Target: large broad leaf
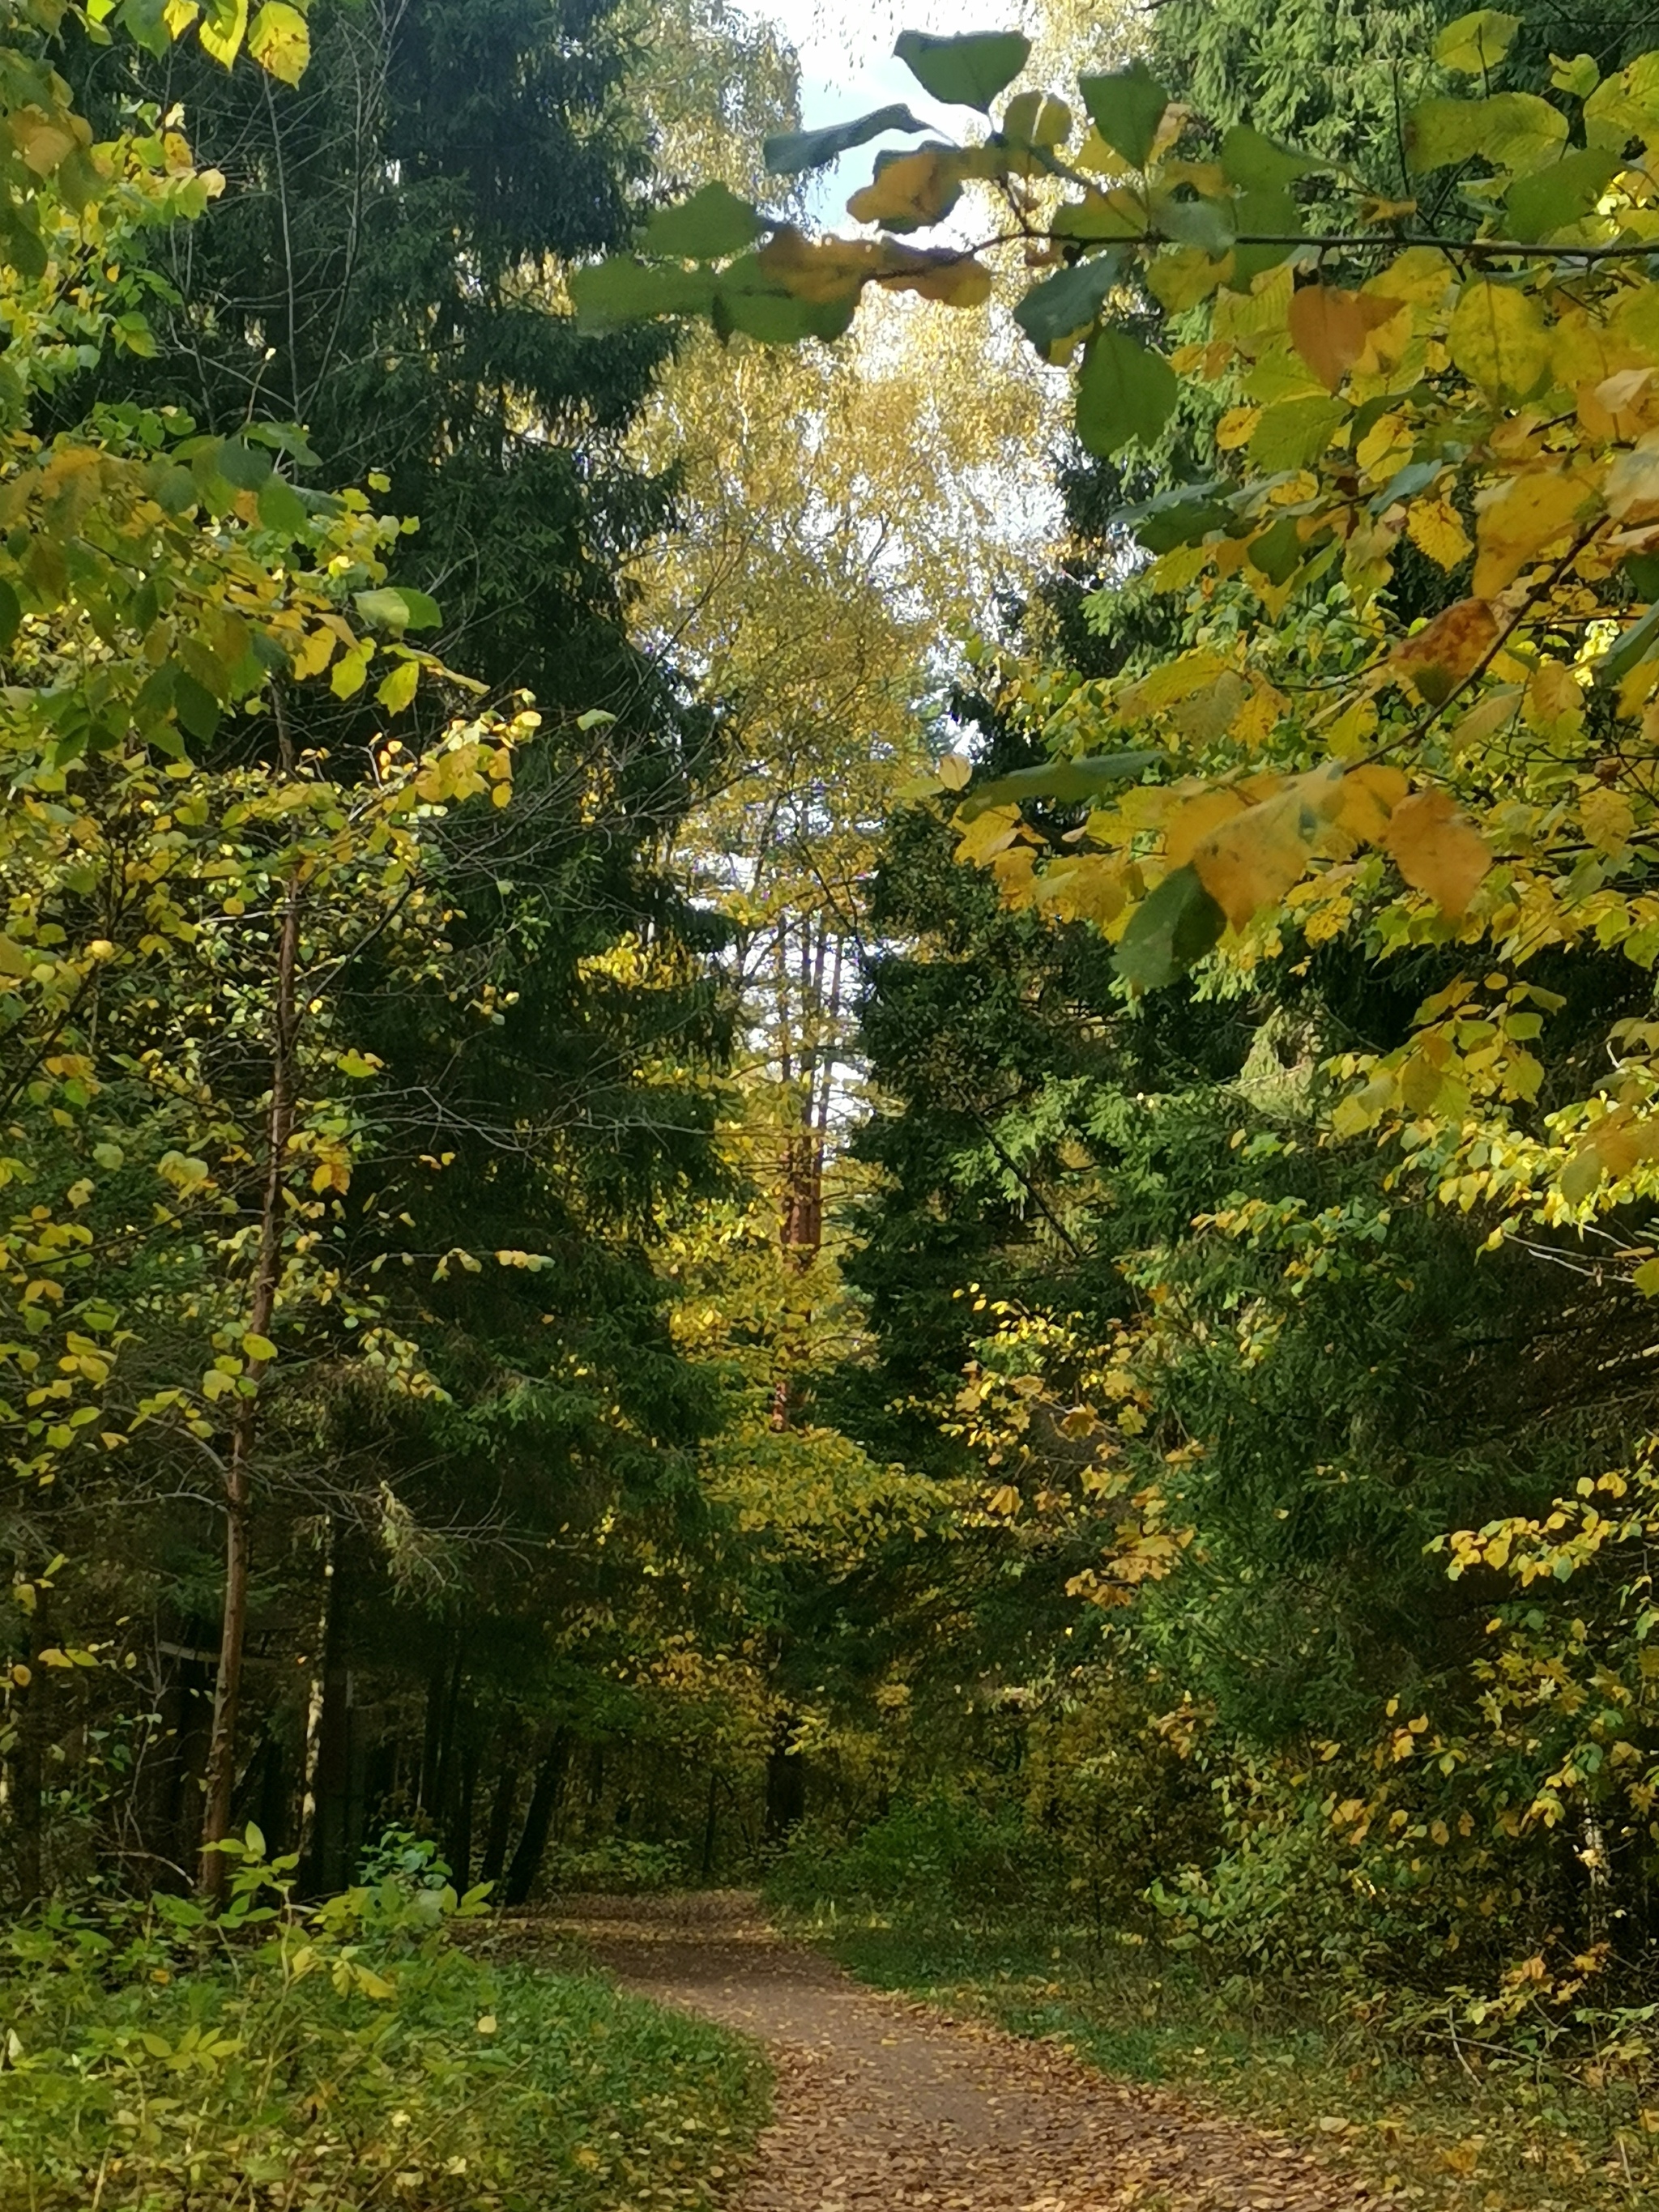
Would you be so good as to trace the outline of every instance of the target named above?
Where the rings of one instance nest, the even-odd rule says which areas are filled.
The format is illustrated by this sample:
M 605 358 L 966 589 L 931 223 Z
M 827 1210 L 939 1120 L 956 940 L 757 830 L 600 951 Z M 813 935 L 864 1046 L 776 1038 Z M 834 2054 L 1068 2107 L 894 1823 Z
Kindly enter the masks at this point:
M 1215 945 L 1226 927 L 1224 911 L 1205 886 L 1191 865 L 1172 871 L 1140 904 L 1128 923 L 1115 963 L 1119 975 L 1138 991 L 1161 988 L 1176 981 Z
M 719 273 L 711 310 L 714 328 L 724 337 L 737 331 L 766 343 L 793 344 L 810 337 L 827 340 L 841 337 L 850 325 L 862 285 L 855 275 L 834 289 L 826 287 L 815 296 L 811 289 L 793 287 L 778 268 L 769 267 L 762 255 L 744 256 Z
M 1592 210 L 1609 181 L 1624 167 L 1621 156 L 1607 149 L 1594 148 L 1569 152 L 1558 161 L 1516 179 L 1505 196 L 1510 234 L 1520 241 L 1543 240 L 1554 231 L 1577 222 Z
M 714 277 L 712 270 L 650 266 L 631 257 L 614 257 L 604 262 L 571 272 L 568 286 L 580 329 L 603 332 L 663 314 L 709 314 L 714 305 Z
M 1091 118 L 1103 140 L 1134 167 L 1145 167 L 1169 103 L 1168 91 L 1152 77 L 1143 61 L 1137 58 L 1127 70 L 1109 75 L 1088 76 L 1080 79 L 1080 88 Z
M 768 171 L 775 174 L 791 174 L 827 165 L 846 152 L 890 131 L 922 134 L 927 128 L 902 104 L 891 104 L 857 119 L 815 130 L 768 137 L 763 144 L 764 161 Z
M 1249 125 L 1239 124 L 1228 130 L 1222 142 L 1222 167 L 1228 181 L 1245 190 L 1277 189 L 1327 166 L 1316 159 L 1280 147 Z
M 428 594 L 412 587 L 406 586 L 384 587 L 355 594 L 355 604 L 360 617 L 369 625 L 400 633 L 403 629 L 436 628 L 441 623 L 441 612 L 436 602 Z
M 1659 652 L 1659 605 L 1655 605 L 1630 629 L 1623 633 L 1610 651 L 1596 663 L 1594 680 L 1598 690 L 1613 690 L 1631 670 Z
M 1538 95 L 1516 92 L 1474 100 L 1437 99 L 1423 101 L 1407 115 L 1405 131 L 1407 167 L 1413 174 L 1423 174 L 1439 167 L 1481 157 L 1497 169 L 1524 173 L 1553 161 L 1566 141 L 1567 118 Z
M 1030 53 L 1030 40 L 1015 32 L 972 33 L 954 37 L 939 37 L 908 30 L 900 36 L 894 52 L 932 97 L 944 103 L 965 106 L 988 112 L 991 104 L 1023 69 Z
M 1105 300 L 1120 281 L 1121 263 L 1119 254 L 1109 251 L 1066 268 L 1036 286 L 1024 296 L 1014 310 L 1015 319 L 1042 358 L 1050 359 L 1053 349 L 1093 322 Z
M 1218 478 L 1199 483 L 1171 487 L 1146 503 L 1115 511 L 1113 522 L 1131 527 L 1141 545 L 1157 556 L 1179 545 L 1199 543 L 1212 530 L 1222 528 L 1231 518 L 1232 509 L 1214 495 L 1223 488 Z
M 1178 380 L 1166 360 L 1122 333 L 1103 329 L 1090 340 L 1079 383 L 1076 413 L 1077 433 L 1087 451 L 1104 459 L 1135 438 L 1146 447 L 1155 442 L 1173 412 L 1178 394 Z
M 270 75 L 290 86 L 298 84 L 311 58 L 309 33 L 303 13 L 285 0 L 267 0 L 253 20 L 247 39 L 248 51 L 252 58 Z
M 1089 804 L 1121 782 L 1135 780 L 1164 763 L 1166 756 L 1152 750 L 1129 750 L 1074 760 L 1047 763 L 1009 774 L 979 785 L 963 801 L 957 811 L 960 820 L 969 823 L 990 807 L 1042 799 L 1064 805 Z
M 1474 277 L 1463 286 L 1448 326 L 1446 345 L 1454 364 L 1485 392 L 1501 402 L 1526 398 L 1542 381 L 1551 363 L 1550 335 L 1535 298 L 1515 287 L 1488 277 Z
M 1485 7 L 1455 19 L 1442 30 L 1435 41 L 1434 58 L 1446 68 L 1467 75 L 1482 75 L 1501 61 L 1520 26 L 1520 17 Z
M 707 261 L 744 252 L 770 226 L 752 205 L 737 197 L 723 183 L 714 182 L 704 186 L 687 202 L 658 210 L 649 222 L 641 243 L 648 254 Z

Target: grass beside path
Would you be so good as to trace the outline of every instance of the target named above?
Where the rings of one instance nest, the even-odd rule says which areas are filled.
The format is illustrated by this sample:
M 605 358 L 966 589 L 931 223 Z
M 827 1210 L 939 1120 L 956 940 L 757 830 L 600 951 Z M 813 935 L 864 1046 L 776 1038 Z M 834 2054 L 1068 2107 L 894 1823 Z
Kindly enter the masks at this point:
M 745 2166 L 770 2101 L 768 2068 L 755 2046 L 720 2028 L 629 1996 L 520 1933 L 501 1957 L 484 1930 L 464 1949 L 432 1933 L 337 1943 L 321 1930 L 314 1945 L 168 1943 L 152 1921 L 117 1929 L 60 1915 L 12 1930 L 0 1949 L 0 2212 L 360 2212 L 407 2205 L 434 2212 L 712 2212 Z
M 1011 1933 L 906 1923 L 896 1917 L 827 1907 L 791 1917 L 792 1932 L 821 1945 L 859 1978 L 1033 2038 L 1053 2038 L 1105 2072 L 1158 2084 L 1316 2146 L 1322 2154 L 1429 2212 L 1625 2212 L 1659 2206 L 1659 2113 L 1642 2113 L 1611 2079 L 1599 2086 L 1545 2064 L 1423 2051 L 1411 2053 L 1358 2021 L 1326 2014 L 1238 1977 L 1218 1984 L 1189 1960 L 1129 1941 L 1059 1946 Z

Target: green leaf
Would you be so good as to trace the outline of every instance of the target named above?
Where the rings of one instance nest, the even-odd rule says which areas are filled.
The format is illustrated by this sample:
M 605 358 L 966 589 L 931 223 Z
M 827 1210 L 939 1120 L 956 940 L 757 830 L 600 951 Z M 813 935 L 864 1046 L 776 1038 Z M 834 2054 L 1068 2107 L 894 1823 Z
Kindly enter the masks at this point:
M 437 602 L 422 591 L 406 586 L 383 587 L 354 594 L 354 603 L 362 619 L 374 627 L 399 631 L 408 629 L 429 629 L 440 626 L 442 617 Z
M 124 31 L 143 49 L 158 59 L 165 57 L 171 44 L 171 35 L 165 20 L 167 0 L 125 0 L 118 17 Z
M 580 330 L 599 333 L 620 328 L 630 323 L 664 315 L 707 315 L 713 310 L 714 275 L 708 269 L 687 270 L 648 265 L 632 257 L 620 256 L 571 272 L 569 288 Z
M 1634 554 L 1626 557 L 1622 565 L 1638 596 L 1645 601 L 1659 601 L 1659 554 Z
M 1167 90 L 1152 77 L 1143 61 L 1137 58 L 1127 70 L 1114 74 L 1084 76 L 1079 87 L 1091 118 L 1101 137 L 1133 167 L 1144 169 L 1170 100 Z
M 894 52 L 932 97 L 944 103 L 966 106 L 988 113 L 992 102 L 1023 70 L 1030 53 L 1030 41 L 1019 32 L 983 33 L 943 38 L 908 30 L 900 35 Z
M 1300 537 L 1295 518 L 1286 514 L 1249 543 L 1247 554 L 1249 563 L 1276 586 L 1284 584 L 1302 563 L 1310 550 Z
M 1520 18 L 1497 9 L 1481 9 L 1455 19 L 1441 31 L 1434 45 L 1434 58 L 1444 67 L 1462 74 L 1482 75 L 1502 61 L 1520 25 Z
M 1222 908 L 1206 890 L 1195 870 L 1188 864 L 1168 874 L 1133 914 L 1121 943 L 1115 964 L 1120 976 L 1139 992 L 1160 988 L 1176 981 L 1218 943 L 1226 926 Z
M 1610 180 L 1624 165 L 1620 156 L 1604 148 L 1571 150 L 1557 161 L 1516 179 L 1505 196 L 1509 232 L 1518 240 L 1529 242 L 1546 238 L 1553 232 L 1577 222 L 1591 211 Z
M 1103 329 L 1089 341 L 1079 383 L 1076 412 L 1077 433 L 1086 449 L 1098 458 L 1105 458 L 1134 438 L 1146 447 L 1154 443 L 1172 414 L 1179 392 L 1176 375 L 1164 359 L 1121 332 Z
M 1275 403 L 1265 409 L 1250 439 L 1249 451 L 1251 461 L 1264 474 L 1271 475 L 1308 467 L 1323 453 L 1338 425 L 1347 418 L 1348 410 L 1341 400 L 1313 395 Z
M 178 721 L 190 736 L 204 744 L 211 742 L 219 726 L 221 714 L 219 703 L 211 692 L 186 671 L 180 667 L 174 672 L 173 698 Z
M 1498 169 L 1523 173 L 1553 161 L 1567 137 L 1566 117 L 1536 94 L 1504 92 L 1480 100 L 1439 99 L 1422 102 L 1407 116 L 1405 131 L 1407 167 L 1413 175 L 1480 157 Z
M 1012 143 L 1023 148 L 1053 149 L 1064 143 L 1072 132 L 1073 118 L 1066 104 L 1041 91 L 1030 90 L 1016 95 L 1006 106 L 1000 126 L 1000 136 Z
M 828 165 L 845 152 L 866 143 L 890 130 L 922 135 L 928 126 L 916 119 L 907 106 L 893 103 L 858 119 L 816 130 L 772 136 L 764 140 L 763 156 L 767 171 L 775 174 L 792 174 Z
M 1328 166 L 1316 159 L 1282 148 L 1249 125 L 1240 124 L 1231 128 L 1223 138 L 1221 159 L 1224 173 L 1230 182 L 1245 190 L 1274 190 Z
M 21 610 L 18 594 L 9 582 L 0 580 L 0 653 L 9 650 L 17 634 L 21 623 Z
M 1180 545 L 1198 543 L 1212 530 L 1222 528 L 1231 518 L 1231 508 L 1213 495 L 1221 488 L 1218 480 L 1171 487 L 1143 505 L 1118 510 L 1113 516 L 1113 523 L 1131 528 L 1142 546 L 1157 556 Z
M 1044 799 L 1066 805 L 1091 802 L 1117 784 L 1139 778 L 1151 769 L 1165 764 L 1165 755 L 1145 750 L 1046 763 L 995 778 L 975 787 L 957 809 L 958 820 L 968 823 L 992 806 Z
M 1161 191 L 1151 195 L 1152 221 L 1165 236 L 1182 244 L 1196 246 L 1212 259 L 1221 259 L 1231 249 L 1236 232 L 1232 206 L 1197 198 L 1183 200 Z
M 1286 185 L 1254 187 L 1241 194 L 1234 203 L 1233 216 L 1236 230 L 1243 238 L 1254 234 L 1273 237 L 1298 236 L 1304 228 L 1302 211 Z M 1230 290 L 1248 292 L 1255 276 L 1282 263 L 1298 249 L 1292 244 L 1237 245 L 1233 250 L 1233 272 L 1228 281 Z
M 1595 663 L 1594 680 L 1596 690 L 1613 690 L 1628 672 L 1659 649 L 1659 605 L 1655 605 L 1634 625 L 1621 635 L 1612 648 Z
M 644 251 L 651 255 L 708 261 L 745 251 L 769 226 L 755 208 L 718 181 L 704 186 L 687 202 L 657 211 L 647 226 L 642 241 Z
M 1029 290 L 1015 307 L 1014 319 L 1041 356 L 1049 360 L 1056 346 L 1093 322 L 1105 300 L 1121 280 L 1121 258 L 1109 251 L 1065 268 Z
M 258 491 L 258 509 L 262 526 L 293 538 L 302 535 L 309 523 L 309 513 L 291 485 L 273 472 Z
M 237 438 L 223 440 L 212 462 L 217 474 L 234 489 L 258 491 L 263 488 L 271 475 L 273 465 L 270 453 Z

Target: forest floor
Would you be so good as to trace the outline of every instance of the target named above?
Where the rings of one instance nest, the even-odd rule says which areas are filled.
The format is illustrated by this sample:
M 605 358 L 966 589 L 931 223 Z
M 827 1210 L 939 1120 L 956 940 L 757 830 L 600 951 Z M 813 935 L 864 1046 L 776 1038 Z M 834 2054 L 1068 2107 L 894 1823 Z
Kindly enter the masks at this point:
M 876 2206 L 960 2212 L 1334 2212 L 1391 2203 L 1285 2137 L 1200 2110 L 1166 2091 L 1103 2075 L 1054 2044 L 1024 2040 L 984 2023 L 863 1986 L 816 1951 L 779 1937 L 746 1893 L 659 1899 L 580 1899 L 558 1923 L 630 1989 L 747 2033 L 765 2045 L 776 2071 L 774 2114 L 739 2203 L 740 2212 L 854 2212 Z

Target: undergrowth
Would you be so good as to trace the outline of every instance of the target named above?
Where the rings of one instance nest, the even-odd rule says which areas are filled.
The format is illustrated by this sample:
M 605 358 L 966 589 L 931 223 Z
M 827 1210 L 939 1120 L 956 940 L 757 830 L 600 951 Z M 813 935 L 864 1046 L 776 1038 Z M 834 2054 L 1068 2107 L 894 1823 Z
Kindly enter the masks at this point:
M 1407 2203 L 1443 2212 L 1589 2212 L 1659 2204 L 1658 2118 L 1616 2067 L 1504 2049 L 1438 2048 L 1421 2032 L 1339 2000 L 1292 1993 L 1282 1982 L 1227 1972 L 1134 1936 L 1049 1930 L 937 1915 L 921 1905 L 807 1902 L 788 1881 L 786 1913 L 794 1932 L 820 1944 L 861 1979 L 991 2021 L 1018 2035 L 1055 2039 L 1109 2073 L 1176 2089 L 1298 2137 Z
M 232 1907 L 216 1922 L 178 1897 L 88 1917 L 58 1909 L 0 1936 L 0 2212 L 701 2212 L 723 2193 L 764 2118 L 767 2081 L 758 2053 L 726 2032 L 619 1994 L 599 1977 L 489 1956 L 489 1938 L 457 1944 L 453 1923 L 482 1917 L 480 1899 L 457 1899 L 422 1846 L 387 1856 L 371 1881 L 312 1911 L 295 1911 L 286 1895 L 291 1861 L 267 1864 L 254 1832 L 239 1849 Z

